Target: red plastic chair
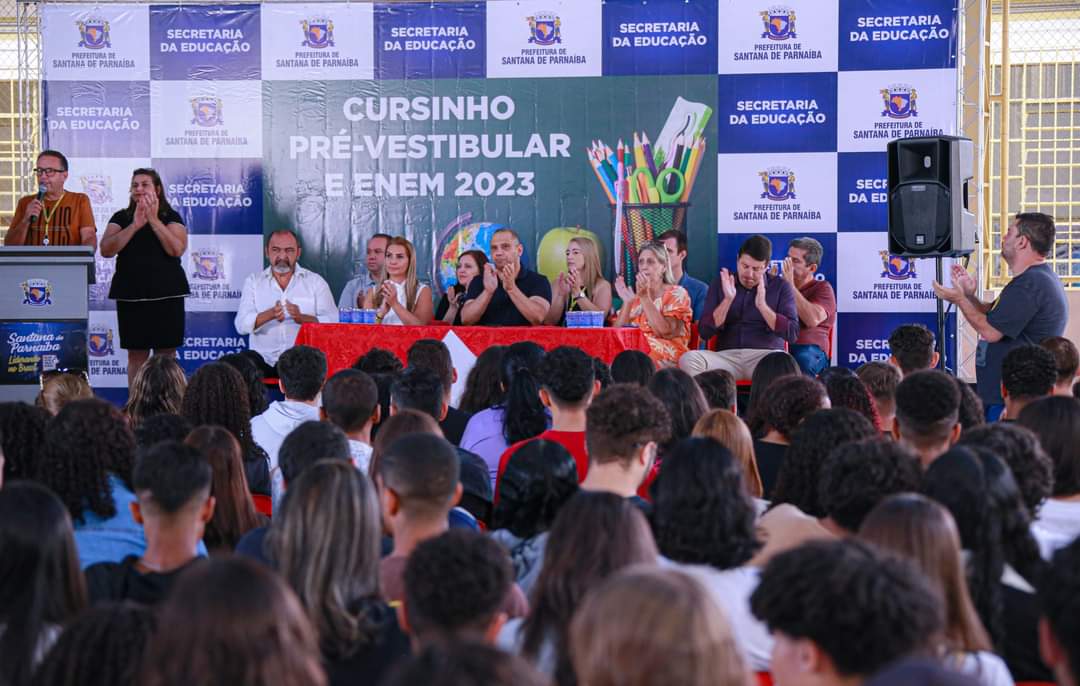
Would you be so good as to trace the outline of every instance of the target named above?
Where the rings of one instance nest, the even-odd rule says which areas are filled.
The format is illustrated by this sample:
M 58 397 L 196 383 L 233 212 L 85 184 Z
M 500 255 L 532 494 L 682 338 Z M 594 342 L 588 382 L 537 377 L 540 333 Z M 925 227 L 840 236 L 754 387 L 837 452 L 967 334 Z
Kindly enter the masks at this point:
M 758 686 L 773 686 L 773 681 L 770 672 L 755 672 L 755 680 Z
M 690 337 L 688 345 L 688 349 L 692 351 L 699 349 L 700 343 L 699 331 L 697 322 L 692 322 L 690 329 Z
M 268 517 L 272 516 L 273 505 L 272 498 L 269 496 L 257 494 L 252 494 L 252 498 L 256 511 Z

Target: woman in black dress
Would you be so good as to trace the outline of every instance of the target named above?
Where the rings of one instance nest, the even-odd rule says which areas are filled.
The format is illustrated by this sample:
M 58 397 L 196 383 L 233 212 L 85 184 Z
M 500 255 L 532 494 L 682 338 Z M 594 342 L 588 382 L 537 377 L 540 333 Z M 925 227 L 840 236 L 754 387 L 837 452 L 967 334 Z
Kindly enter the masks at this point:
M 154 169 L 135 169 L 131 185 L 131 200 L 128 207 L 115 213 L 110 220 L 100 245 L 102 257 L 118 256 L 108 298 L 116 300 L 120 346 L 128 351 L 128 386 L 151 353 L 172 356 L 183 341 L 185 317 L 184 300 L 191 292 L 180 259 L 187 246 L 187 231 L 180 216 L 169 204 L 164 195 L 161 178 Z

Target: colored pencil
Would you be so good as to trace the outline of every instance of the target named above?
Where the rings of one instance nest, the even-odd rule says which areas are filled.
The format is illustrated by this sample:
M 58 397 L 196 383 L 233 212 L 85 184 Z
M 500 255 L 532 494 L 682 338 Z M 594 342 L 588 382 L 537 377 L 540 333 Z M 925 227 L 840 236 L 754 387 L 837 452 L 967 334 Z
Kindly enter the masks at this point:
M 640 137 L 637 132 L 634 132 L 633 137 L 633 149 L 634 163 L 636 168 L 646 168 L 643 149 L 641 145 Z
M 654 179 L 657 177 L 658 171 L 652 152 L 651 145 L 646 133 L 642 132 L 642 141 L 643 155 L 650 171 Z

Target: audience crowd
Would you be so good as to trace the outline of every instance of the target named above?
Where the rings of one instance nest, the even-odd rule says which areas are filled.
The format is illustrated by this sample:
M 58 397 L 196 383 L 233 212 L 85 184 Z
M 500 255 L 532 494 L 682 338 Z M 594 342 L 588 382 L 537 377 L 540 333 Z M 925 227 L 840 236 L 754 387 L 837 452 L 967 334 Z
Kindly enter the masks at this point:
M 530 342 L 486 349 L 468 374 L 460 400 L 451 397 L 458 375 L 445 344 L 418 340 L 403 360 L 377 348 L 328 378 L 324 353 L 301 345 L 282 351 L 276 362 L 278 400 L 270 401 L 259 364 L 243 353 L 203 366 L 188 379 L 172 357 L 154 356 L 138 370 L 123 409 L 94 398 L 82 376 L 58 373 L 44 380 L 38 404 L 0 403 L 0 686 L 219 684 L 245 686 L 409 685 L 694 686 L 850 686 L 883 684 L 1080 685 L 1080 399 L 1073 397 L 1078 351 L 1065 337 L 1011 347 L 1000 362 L 1002 419 L 989 424 L 978 393 L 935 367 L 934 336 L 921 325 L 903 325 L 890 336 L 891 358 L 852 370 L 831 366 L 810 377 L 814 359 L 771 350 L 753 367 L 748 399 L 732 371 L 703 355 L 697 377 L 636 351 L 619 354 L 609 366 L 570 346 L 546 351 Z M 441 310 L 449 318 L 478 316 L 459 292 Z M 597 284 L 589 298 L 611 298 L 611 285 Z M 791 286 L 769 276 L 768 287 L 790 295 Z

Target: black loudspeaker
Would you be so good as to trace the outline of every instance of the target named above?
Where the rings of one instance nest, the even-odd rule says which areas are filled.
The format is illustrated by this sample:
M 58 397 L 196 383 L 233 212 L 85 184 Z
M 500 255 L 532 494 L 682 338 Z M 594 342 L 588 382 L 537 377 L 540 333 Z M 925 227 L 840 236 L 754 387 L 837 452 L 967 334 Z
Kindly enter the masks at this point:
M 974 150 L 971 139 L 951 136 L 898 139 L 888 144 L 888 248 L 890 253 L 904 257 L 958 257 L 974 252 L 976 236 L 976 218 L 968 208 L 968 183 L 973 178 Z

